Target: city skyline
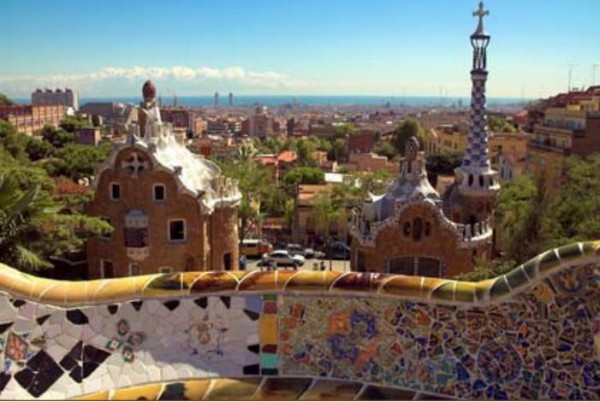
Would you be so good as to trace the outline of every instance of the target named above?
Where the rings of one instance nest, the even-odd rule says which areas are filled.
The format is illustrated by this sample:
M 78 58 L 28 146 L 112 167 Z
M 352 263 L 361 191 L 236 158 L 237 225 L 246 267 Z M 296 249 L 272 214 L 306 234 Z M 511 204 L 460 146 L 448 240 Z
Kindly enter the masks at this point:
M 472 15 L 478 1 L 462 1 L 454 5 L 438 0 L 410 3 L 377 0 L 369 2 L 347 1 L 280 3 L 274 1 L 232 2 L 218 5 L 206 2 L 180 1 L 164 6 L 154 1 L 134 4 L 126 8 L 112 0 L 98 4 L 60 1 L 50 3 L 31 1 L 4 1 L 1 6 L 0 21 L 9 40 L 0 43 L 0 91 L 14 97 L 28 96 L 35 88 L 73 87 L 78 89 L 81 97 L 130 96 L 138 92 L 140 82 L 148 78 L 154 80 L 164 96 L 206 96 L 214 93 L 244 95 L 347 95 L 464 97 L 470 94 L 471 48 L 468 37 L 475 30 L 476 20 Z M 543 98 L 567 89 L 570 75 L 571 87 L 588 86 L 600 80 L 600 74 L 594 66 L 600 62 L 600 52 L 593 42 L 600 32 L 592 17 L 600 11 L 600 4 L 593 1 L 550 3 L 533 1 L 523 4 L 514 0 L 492 0 L 484 3 L 490 14 L 485 20 L 486 29 L 493 38 L 488 49 L 489 66 L 488 97 Z

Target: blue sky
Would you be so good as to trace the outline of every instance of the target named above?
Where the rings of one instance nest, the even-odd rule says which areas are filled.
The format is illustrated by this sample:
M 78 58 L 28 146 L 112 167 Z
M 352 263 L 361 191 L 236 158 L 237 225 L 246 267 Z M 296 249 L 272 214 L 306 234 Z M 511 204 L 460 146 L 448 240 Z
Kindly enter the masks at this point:
M 262 94 L 425 96 L 468 96 L 470 92 L 469 74 L 471 59 L 469 36 L 475 29 L 477 19 L 470 15 L 477 7 L 477 0 L 252 0 L 227 1 L 197 0 L 146 1 L 86 0 L 0 0 L 0 24 L 3 34 L 0 43 L 0 91 L 16 97 L 27 96 L 36 87 L 70 86 L 79 89 L 81 96 L 124 96 L 137 95 L 144 80 L 152 77 L 162 95 L 209 95 L 213 93 Z M 592 64 L 600 64 L 600 26 L 597 22 L 600 6 L 599 0 L 487 0 L 484 5 L 492 13 L 485 20 L 486 30 L 493 36 L 488 51 L 488 97 L 537 97 L 550 95 L 567 89 L 569 65 L 573 63 L 572 86 L 590 85 L 592 77 Z M 596 72 L 596 82 L 600 84 L 600 65 Z

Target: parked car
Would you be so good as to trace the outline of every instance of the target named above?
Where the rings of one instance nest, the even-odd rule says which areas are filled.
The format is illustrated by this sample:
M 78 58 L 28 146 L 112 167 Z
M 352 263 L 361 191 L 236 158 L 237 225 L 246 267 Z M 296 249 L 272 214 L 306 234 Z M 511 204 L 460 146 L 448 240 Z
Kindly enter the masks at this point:
M 332 259 L 350 259 L 350 247 L 346 244 L 342 242 L 337 241 L 332 243 L 327 247 L 325 249 L 325 258 Z
M 315 258 L 315 250 L 312 248 L 306 248 L 304 254 L 305 258 L 310 259 Z
M 249 258 L 256 258 L 260 257 L 266 253 L 267 254 L 272 251 L 272 246 L 270 243 L 256 239 L 243 239 L 240 250 L 240 254 L 245 256 Z
M 293 255 L 286 250 L 275 250 L 267 256 L 262 259 L 261 264 L 263 266 L 269 266 L 273 265 L 280 266 L 288 266 L 297 267 L 302 266 L 305 262 L 305 258 L 300 255 Z
M 302 245 L 298 244 L 288 243 L 290 244 L 287 244 L 286 248 L 289 253 L 293 255 L 299 255 L 303 256 L 307 258 L 306 254 L 306 250 Z

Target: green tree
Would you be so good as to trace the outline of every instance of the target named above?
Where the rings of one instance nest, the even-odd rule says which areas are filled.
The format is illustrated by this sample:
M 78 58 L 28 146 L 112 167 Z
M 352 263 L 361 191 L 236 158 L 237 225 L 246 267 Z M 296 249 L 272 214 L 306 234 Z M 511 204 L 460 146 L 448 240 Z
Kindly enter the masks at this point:
M 284 187 L 289 194 L 291 194 L 298 184 L 322 184 L 325 182 L 324 177 L 324 173 L 322 169 L 313 167 L 299 166 L 291 169 L 287 172 L 283 178 L 283 183 Z
M 500 259 L 491 261 L 487 260 L 477 259 L 474 271 L 466 272 L 456 275 L 453 279 L 457 280 L 474 282 L 494 278 L 507 273 L 518 266 L 513 260 Z
M 35 138 L 31 137 L 28 141 L 26 145 L 25 150 L 28 156 L 31 161 L 35 161 L 47 158 L 53 155 L 54 149 L 52 145 L 45 141 L 39 140 Z
M 41 133 L 42 139 L 50 144 L 55 148 L 61 148 L 69 144 L 74 143 L 75 139 L 75 133 L 67 131 L 61 128 L 57 128 L 47 125 L 42 128 Z
M 0 93 L 0 105 L 13 105 L 14 103 L 8 96 L 2 93 Z
M 315 166 L 315 161 L 313 157 L 313 153 L 316 149 L 315 143 L 303 140 L 298 140 L 295 144 L 295 151 L 297 155 L 297 161 L 298 165 L 303 166 L 309 167 L 311 166 Z
M 488 115 L 487 119 L 489 128 L 493 132 L 517 132 L 514 126 L 508 122 L 507 122 L 505 118 L 499 116 L 493 115 Z
M 394 145 L 394 143 L 390 140 L 382 140 L 377 143 L 374 148 L 374 153 L 387 157 L 390 161 L 399 159 L 401 155 L 400 153 Z
M 64 176 L 69 178 L 76 182 L 79 180 L 93 175 L 96 167 L 107 159 L 110 155 L 112 151 L 112 145 L 106 144 L 96 147 L 77 144 L 70 144 L 55 151 L 55 158 L 45 163 L 44 167 L 52 177 Z
M 393 144 L 398 152 L 403 154 L 406 142 L 413 136 L 417 137 L 417 138 L 421 144 L 424 139 L 424 130 L 418 120 L 409 117 L 402 121 L 399 125 L 394 132 L 393 139 Z
M 547 218 L 548 208 L 548 197 L 543 180 L 535 180 L 524 174 L 512 182 L 505 182 L 497 200 L 495 213 L 496 225 L 499 231 L 498 236 L 502 237 L 501 241 L 505 244 L 507 259 L 519 262 L 523 262 L 533 257 L 543 251 L 548 243 L 548 233 L 542 229 L 542 225 Z
M 0 120 L 0 145 L 11 157 L 23 162 L 27 160 L 27 155 L 25 151 L 26 144 L 28 140 L 27 136 L 18 133 L 16 127 L 11 123 L 4 120 Z
M 78 128 L 91 127 L 92 123 L 86 118 L 79 116 L 65 116 L 58 126 L 63 130 L 69 133 L 74 133 Z
M 440 175 L 453 175 L 455 169 L 461 165 L 464 154 L 461 152 L 455 152 L 453 153 L 446 153 L 430 154 L 426 155 L 426 167 L 429 180 L 434 187 L 437 185 L 437 177 Z
M 312 203 L 311 212 L 310 211 L 311 217 L 315 223 L 315 230 L 329 240 L 330 235 L 330 228 L 332 223 L 344 218 L 346 210 L 344 206 L 339 203 L 334 202 L 329 193 L 322 193 L 317 195 Z
M 220 166 L 223 175 L 237 180 L 242 197 L 238 213 L 240 221 L 240 228 L 239 233 L 240 241 L 244 239 L 254 224 L 258 224 L 261 218 L 261 205 L 272 191 L 272 179 L 270 171 L 259 165 L 251 159 L 234 159 L 232 160 L 220 160 L 214 161 Z
M 334 132 L 334 137 L 337 138 L 343 138 L 347 135 L 357 133 L 358 131 L 357 127 L 353 124 L 349 123 L 345 123 L 335 127 Z
M 96 218 L 92 218 L 77 214 L 64 213 L 62 205 L 54 199 L 38 185 L 22 191 L 20 184 L 14 177 L 5 171 L 0 173 L 0 261 L 23 271 L 32 271 L 52 267 L 47 258 L 53 255 L 60 255 L 65 252 L 81 247 L 86 236 L 105 233 L 111 230 L 110 225 Z
M 551 237 L 547 247 L 554 247 L 577 241 L 584 241 L 600 239 L 600 175 L 600 153 L 595 153 L 584 159 L 574 156 L 565 159 L 563 183 L 559 194 L 551 201 L 547 217 L 544 223 L 543 230 Z
M 339 163 L 347 159 L 346 142 L 345 138 L 333 138 L 331 142 L 331 146 L 328 155 L 328 159 L 335 161 Z

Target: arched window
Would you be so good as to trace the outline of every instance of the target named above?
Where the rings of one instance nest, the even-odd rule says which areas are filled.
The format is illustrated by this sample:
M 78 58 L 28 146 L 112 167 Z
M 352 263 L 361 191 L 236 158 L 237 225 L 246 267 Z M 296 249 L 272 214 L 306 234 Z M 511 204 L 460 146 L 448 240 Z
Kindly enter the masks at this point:
M 484 177 L 480 175 L 479 178 L 479 183 L 480 187 L 484 187 Z
M 473 175 L 471 174 L 469 174 L 468 179 L 468 185 L 471 186 L 472 186 L 473 182 L 474 178 L 473 180 Z
M 420 217 L 413 219 L 413 238 L 416 242 L 420 240 L 422 235 L 423 225 L 422 219 Z

